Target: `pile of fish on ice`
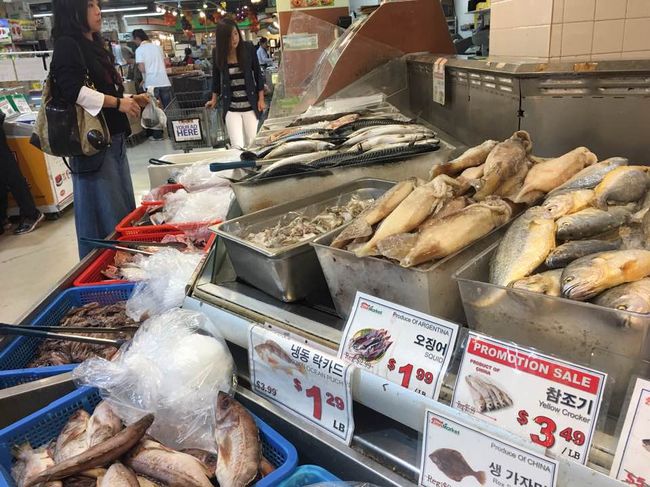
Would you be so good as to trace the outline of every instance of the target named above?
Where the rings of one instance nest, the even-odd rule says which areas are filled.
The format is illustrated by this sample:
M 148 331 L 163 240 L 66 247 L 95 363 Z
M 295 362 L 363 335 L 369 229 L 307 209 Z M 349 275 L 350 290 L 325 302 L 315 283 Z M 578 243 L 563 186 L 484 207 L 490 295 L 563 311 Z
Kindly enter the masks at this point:
M 449 256 L 484 236 L 511 219 L 512 215 L 535 202 L 564 182 L 574 174 L 595 161 L 587 149 L 579 148 L 558 158 L 545 160 L 532 156 L 532 140 L 526 131 L 519 131 L 503 142 L 489 140 L 476 147 L 471 148 L 454 160 L 433 166 L 430 182 L 424 182 L 411 179 L 399 183 L 377 200 L 375 204 L 355 220 L 338 235 L 331 245 L 353 251 L 358 257 L 381 256 L 398 261 L 403 267 L 411 267 Z
M 126 427 L 107 402 L 101 402 L 90 416 L 83 408 L 73 414 L 57 438 L 35 450 L 28 444 L 16 445 L 13 450 L 15 461 L 11 473 L 18 487 L 42 486 L 55 487 L 141 487 L 160 486 L 213 487 L 212 478 L 216 478 L 221 487 L 245 487 L 260 476 L 268 475 L 274 468 L 262 455 L 258 429 L 252 416 L 243 406 L 226 393 L 219 392 L 215 412 L 215 454 L 197 449 L 178 451 L 168 448 L 145 433 L 154 421 L 154 414 L 147 414 L 137 421 Z
M 605 307 L 642 313 L 650 313 L 650 252 L 648 244 L 650 233 L 650 184 L 649 167 L 629 165 L 627 159 L 616 157 L 596 163 L 596 156 L 586 151 L 587 167 L 578 171 L 576 166 L 564 174 L 565 182 L 549 194 L 541 206 L 532 208 L 519 217 L 507 231 L 491 263 L 490 283 L 583 301 L 589 301 Z M 570 160 L 565 158 L 567 169 Z
M 250 148 L 242 154 L 242 159 L 253 159 L 257 161 L 260 169 L 249 176 L 246 180 L 256 180 L 303 173 L 320 169 L 353 165 L 398 161 L 411 156 L 438 149 L 439 143 L 435 133 L 425 126 L 410 121 L 391 112 L 374 112 L 370 114 L 347 114 L 331 121 L 322 121 L 276 131 L 265 139 L 257 146 Z

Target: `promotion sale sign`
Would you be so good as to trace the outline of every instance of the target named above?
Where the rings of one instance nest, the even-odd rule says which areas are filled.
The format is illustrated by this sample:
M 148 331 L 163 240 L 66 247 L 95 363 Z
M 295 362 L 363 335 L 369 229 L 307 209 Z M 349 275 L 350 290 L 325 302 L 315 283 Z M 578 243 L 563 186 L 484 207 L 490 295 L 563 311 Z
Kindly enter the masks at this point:
M 594 432 L 607 376 L 603 373 L 574 364 L 524 348 L 470 332 L 466 349 L 459 372 L 452 402 L 452 406 L 524 437 L 548 450 L 555 455 L 585 464 Z

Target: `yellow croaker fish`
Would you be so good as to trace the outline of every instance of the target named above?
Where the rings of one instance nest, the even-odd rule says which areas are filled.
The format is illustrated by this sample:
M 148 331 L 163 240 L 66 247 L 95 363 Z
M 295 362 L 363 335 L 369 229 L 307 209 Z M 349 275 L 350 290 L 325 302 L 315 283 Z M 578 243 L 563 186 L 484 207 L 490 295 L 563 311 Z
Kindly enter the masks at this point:
M 446 202 L 454 198 L 465 187 L 454 179 L 445 175 L 440 175 L 427 184 L 417 187 L 384 219 L 371 239 L 359 248 L 355 250 L 355 254 L 360 257 L 376 254 L 376 246 L 378 242 L 393 235 L 409 232 L 419 226 L 429 215 L 434 214 L 442 208 Z
M 499 198 L 494 199 L 488 199 L 483 202 L 470 205 L 465 208 L 422 228 L 419 233 L 414 245 L 401 262 L 404 267 L 409 267 L 433 260 L 443 258 L 465 247 L 506 222 L 510 219 L 512 210 L 508 204 Z
M 588 300 L 606 290 L 625 283 L 639 280 L 650 275 L 650 251 L 644 250 L 619 250 L 590 255 L 576 260 L 566 267 L 562 275 L 562 295 L 568 298 L 583 301 Z
M 622 203 L 635 202 L 643 198 L 648 188 L 649 180 L 647 172 L 649 168 L 645 166 L 621 166 L 609 172 L 595 188 L 595 205 L 604 210 L 609 202 Z
M 598 162 L 585 168 L 576 174 L 567 181 L 553 190 L 550 194 L 554 194 L 560 191 L 582 189 L 592 189 L 596 187 L 608 173 L 618 167 L 627 165 L 629 160 L 619 157 L 613 157 L 606 160 Z
M 588 207 L 594 199 L 594 191 L 590 189 L 584 189 L 565 192 L 548 197 L 541 206 L 548 212 L 549 217 L 556 219 L 579 211 Z
M 441 174 L 453 176 L 458 174 L 469 168 L 472 168 L 484 164 L 489 154 L 497 145 L 499 141 L 491 140 L 487 140 L 479 145 L 469 149 L 455 159 L 446 163 L 434 165 L 430 174 L 430 180 Z
M 522 171 L 522 166 L 527 166 L 529 162 L 527 157 L 532 149 L 532 142 L 528 133 L 524 131 L 516 131 L 513 136 L 505 141 L 498 144 L 489 154 L 485 162 L 484 171 L 482 178 L 474 183 L 476 189 L 475 200 L 480 201 L 495 193 L 501 185 Z
M 262 457 L 258 429 L 252 416 L 240 403 L 221 390 L 218 394 L 215 416 L 215 437 L 218 447 L 218 454 L 216 476 L 221 487 L 245 487 L 252 483 L 257 476 Z
M 551 296 L 561 296 L 561 275 L 564 269 L 555 269 L 527 277 L 516 281 L 512 285 L 513 288 L 518 289 L 545 294 Z
M 543 263 L 548 255 L 555 247 L 555 223 L 553 219 L 549 218 L 545 210 L 539 206 L 528 210 L 513 222 L 506 232 L 493 257 L 490 267 L 490 283 L 502 286 L 507 286 L 516 281 L 528 276 Z
M 335 248 L 343 248 L 354 239 L 365 237 L 369 237 L 372 233 L 372 226 L 381 221 L 395 209 L 415 188 L 415 180 L 412 178 L 407 180 L 399 182 L 375 201 L 371 207 L 360 215 L 338 235 L 332 243 L 331 246 Z
M 619 285 L 606 291 L 597 296 L 593 301 L 595 304 L 618 310 L 627 311 L 646 314 L 650 313 L 650 278 L 644 278 L 634 282 Z
M 100 477 L 97 482 L 97 487 L 140 487 L 138 479 L 134 472 L 120 462 L 116 462 L 108 468 L 104 476 Z
M 572 151 L 557 158 L 542 162 L 535 165 L 529 170 L 519 194 L 515 197 L 514 202 L 525 202 L 530 193 L 537 192 L 547 193 L 557 187 L 564 183 L 584 168 L 597 162 L 597 157 L 585 147 L 578 147 Z
M 106 401 L 101 401 L 95 409 L 88 422 L 86 433 L 88 446 L 93 446 L 103 442 L 117 434 L 123 427 L 121 420 Z
M 87 431 L 90 416 L 85 410 L 81 409 L 72 414 L 57 439 L 54 452 L 54 459 L 57 464 L 82 453 L 87 450 L 89 446 L 88 442 Z

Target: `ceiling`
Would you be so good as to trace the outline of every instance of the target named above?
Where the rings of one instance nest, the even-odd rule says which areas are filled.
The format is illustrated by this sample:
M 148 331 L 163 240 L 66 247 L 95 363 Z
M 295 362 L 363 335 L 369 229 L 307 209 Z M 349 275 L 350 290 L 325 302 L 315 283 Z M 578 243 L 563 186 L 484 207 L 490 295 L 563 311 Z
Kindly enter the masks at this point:
M 155 11 L 156 5 L 162 5 L 171 8 L 176 8 L 178 4 L 178 0 L 161 0 L 156 2 L 147 0 L 143 1 L 123 0 L 102 0 L 102 8 L 115 8 L 141 6 L 145 6 L 149 7 L 149 11 Z M 238 7 L 242 7 L 247 5 L 259 12 L 263 12 L 267 6 L 268 0 L 263 0 L 259 3 L 252 4 L 250 0 L 226 0 L 227 8 L 227 12 L 234 13 Z M 51 12 L 51 2 L 36 2 L 30 4 L 31 13 L 42 13 Z M 181 0 L 181 9 L 196 10 L 202 9 L 204 0 Z M 208 11 L 215 10 L 220 6 L 215 0 L 206 0 L 205 2 L 208 6 Z

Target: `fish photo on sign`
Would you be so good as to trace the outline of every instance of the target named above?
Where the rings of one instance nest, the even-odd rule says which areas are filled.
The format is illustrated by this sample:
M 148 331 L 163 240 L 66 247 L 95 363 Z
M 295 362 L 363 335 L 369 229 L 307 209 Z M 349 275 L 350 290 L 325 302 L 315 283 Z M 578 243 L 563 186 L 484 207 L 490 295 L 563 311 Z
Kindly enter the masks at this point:
M 290 376 L 305 375 L 306 371 L 305 365 L 292 359 L 282 348 L 279 344 L 272 340 L 268 340 L 254 347 L 255 352 L 261 361 L 266 364 L 272 369 L 276 371 L 282 372 Z
M 444 475 L 450 479 L 463 485 L 477 485 L 475 484 L 485 485 L 486 481 L 486 475 L 485 471 L 472 469 L 462 454 L 457 450 L 446 448 L 442 448 L 430 453 L 429 458 Z M 469 481 L 465 482 L 466 478 Z

